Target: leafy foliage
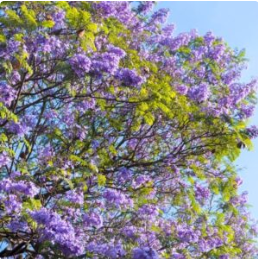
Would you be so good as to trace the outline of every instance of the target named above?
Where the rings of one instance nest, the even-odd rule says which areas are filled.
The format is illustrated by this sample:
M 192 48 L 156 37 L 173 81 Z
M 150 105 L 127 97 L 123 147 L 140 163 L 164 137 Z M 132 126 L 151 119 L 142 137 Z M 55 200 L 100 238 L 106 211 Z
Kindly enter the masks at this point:
M 256 81 L 241 83 L 239 78 L 245 63 L 244 51 L 234 51 L 222 40 L 209 32 L 202 37 L 194 31 L 173 35 L 174 26 L 164 24 L 169 11 L 164 8 L 152 13 L 153 2 L 143 2 L 133 5 L 128 2 L 59 2 L 2 2 L 0 14 L 0 125 L 0 236 L 2 243 L 0 257 L 17 258 L 18 254 L 28 258 L 119 258 L 148 259 L 167 258 L 184 259 L 193 258 L 228 259 L 253 258 L 258 251 L 254 242 L 257 234 L 255 223 L 249 218 L 246 202 L 247 193 L 238 194 L 238 187 L 241 183 L 233 163 L 243 148 L 252 149 L 252 139 L 258 136 L 258 129 L 254 126 L 248 127 L 247 122 L 254 109 Z

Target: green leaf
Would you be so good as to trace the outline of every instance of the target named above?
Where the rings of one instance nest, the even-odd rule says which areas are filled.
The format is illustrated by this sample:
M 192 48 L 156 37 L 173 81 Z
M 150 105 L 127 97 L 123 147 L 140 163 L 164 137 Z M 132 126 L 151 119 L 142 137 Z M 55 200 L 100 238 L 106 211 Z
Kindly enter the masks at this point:
M 41 25 L 46 28 L 52 28 L 55 24 L 55 22 L 51 20 L 46 20 L 42 22 Z
M 99 186 L 105 186 L 106 182 L 106 178 L 105 175 L 99 174 L 97 176 L 97 181 Z

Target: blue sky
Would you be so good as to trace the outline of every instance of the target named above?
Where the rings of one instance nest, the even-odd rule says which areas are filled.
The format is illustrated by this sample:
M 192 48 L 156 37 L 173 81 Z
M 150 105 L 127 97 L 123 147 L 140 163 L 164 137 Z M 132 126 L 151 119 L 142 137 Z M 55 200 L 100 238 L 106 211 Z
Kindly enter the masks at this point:
M 247 81 L 254 77 L 258 77 L 258 3 L 246 1 L 238 2 L 211 2 L 207 1 L 203 2 L 172 2 L 174 1 L 164 2 L 160 1 L 157 5 L 158 8 L 168 8 L 171 10 L 168 22 L 176 24 L 176 33 L 189 31 L 196 28 L 201 35 L 211 30 L 215 35 L 222 37 L 233 48 L 246 49 L 246 55 L 249 60 L 249 64 L 248 68 L 243 74 L 242 80 Z M 254 140 L 254 150 L 250 152 L 243 151 L 236 163 L 241 169 L 239 173 L 243 179 L 244 183 L 241 189 L 243 190 L 247 190 L 249 194 L 249 203 L 251 206 L 250 210 L 254 218 L 258 219 L 258 140 Z M 249 123 L 258 125 L 258 108 L 256 108 L 255 114 Z

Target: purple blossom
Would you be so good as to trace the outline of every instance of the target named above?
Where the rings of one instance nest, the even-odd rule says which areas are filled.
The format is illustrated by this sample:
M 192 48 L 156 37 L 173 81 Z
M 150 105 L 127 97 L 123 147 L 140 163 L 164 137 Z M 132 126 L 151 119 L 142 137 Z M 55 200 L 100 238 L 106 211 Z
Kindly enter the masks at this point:
M 69 49 L 69 45 L 66 43 L 62 42 L 59 38 L 55 36 L 52 36 L 50 37 L 42 40 L 45 42 L 42 44 L 40 44 L 41 48 L 41 51 L 48 53 L 49 53 L 54 57 L 59 58 L 63 56 L 63 55 L 67 55 L 66 51 Z M 46 67 L 42 67 L 43 71 L 47 68 Z
M 114 2 L 102 2 L 104 1 L 97 3 L 96 2 L 95 7 L 96 9 L 101 12 L 102 17 L 103 17 L 107 18 L 111 16 L 115 16 L 117 12 L 116 11 L 116 6 Z
M 86 214 L 83 216 L 83 220 L 86 226 L 92 226 L 98 228 L 102 227 L 103 223 L 103 220 L 100 214 L 98 213 L 93 212 L 91 213 Z
M 257 138 L 258 136 L 258 127 L 256 125 L 252 125 L 251 127 L 246 128 L 246 132 L 249 137 L 250 135 L 250 138 Z
M 203 102 L 207 100 L 210 96 L 211 94 L 208 85 L 205 83 L 201 83 L 201 84 L 197 86 L 193 86 L 193 87 L 189 89 L 188 93 L 188 97 L 193 100 L 197 102 Z
M 225 45 L 223 44 L 218 44 L 220 45 L 216 45 L 209 53 L 210 58 L 214 59 L 212 60 L 220 61 L 223 56 L 225 53 Z
M 102 1 L 93 5 L 95 8 L 103 18 L 113 17 L 117 19 L 121 22 L 126 25 L 130 24 L 133 20 L 133 13 L 128 2 L 122 2 L 117 1 L 117 2 L 112 1 L 106 2 Z
M 117 206 L 123 205 L 132 206 L 133 204 L 133 203 L 132 199 L 128 198 L 126 195 L 119 191 L 113 190 L 106 190 L 103 195 L 103 197 L 109 202 L 107 203 L 113 204 Z
M 128 227 L 124 227 L 122 231 L 123 234 L 130 238 L 135 238 L 136 234 L 136 227 L 132 226 L 126 226 Z
M 17 71 L 12 71 L 11 78 L 12 85 L 13 84 L 17 84 L 21 79 L 20 73 Z
M 235 181 L 236 181 L 237 186 L 238 186 L 242 185 L 243 181 L 240 177 L 236 177 Z
M 107 250 L 105 255 L 109 257 L 108 258 L 114 259 L 118 258 L 122 258 L 126 253 L 121 244 L 118 244 L 114 246 L 110 246 L 108 250 Z
M 123 68 L 119 69 L 115 76 L 121 81 L 122 81 L 124 85 L 129 86 L 138 86 L 144 83 L 145 80 L 137 74 L 135 70 L 131 70 L 127 68 Z
M 0 102 L 3 102 L 5 105 L 10 106 L 12 102 L 16 97 L 16 92 L 12 87 L 7 84 L 3 82 L 0 82 Z
M 6 53 L 10 54 L 11 55 L 18 52 L 19 50 L 19 48 L 21 44 L 21 42 L 13 40 L 9 40 L 7 43 L 7 48 Z
M 105 256 L 108 258 L 112 259 L 123 258 L 123 257 L 126 253 L 123 248 L 123 246 L 119 243 L 115 244 L 103 243 L 98 243 L 92 242 L 87 246 L 87 250 L 91 252 L 93 252 L 99 255 Z
M 158 256 L 157 250 L 156 252 L 153 248 L 147 247 L 143 247 L 141 248 L 134 248 L 133 251 L 133 259 L 159 259 L 159 254 Z
M 25 134 L 29 131 L 29 127 L 23 122 L 17 122 L 17 123 L 13 121 L 12 121 L 7 124 L 7 128 L 10 132 L 19 136 L 20 137 L 24 136 L 24 134 Z
M 85 54 L 79 53 L 77 54 L 76 54 L 71 58 L 70 58 L 69 62 L 72 67 L 72 68 L 77 75 L 78 77 L 82 77 L 86 75 L 90 70 L 91 65 L 91 61 Z
M 15 192 L 21 193 L 27 196 L 32 197 L 33 197 L 39 193 L 39 189 L 36 187 L 34 183 L 30 182 L 26 182 L 22 180 L 20 181 L 14 182 L 9 178 L 1 180 L 0 185 L 0 191 L 4 191 L 8 193 Z
M 20 220 L 19 218 L 12 220 L 7 226 L 10 230 L 14 232 L 24 230 L 22 231 L 26 231 L 28 228 L 28 223 Z
M 31 182 L 19 181 L 18 182 L 13 184 L 13 189 L 18 192 L 24 193 L 27 196 L 32 197 L 36 196 L 39 192 L 38 186 L 37 188 L 34 183 Z
M 113 53 L 114 54 L 121 59 L 122 57 L 123 59 L 126 55 L 126 52 L 120 48 L 113 46 L 115 45 L 110 44 L 107 46 L 107 50 L 109 53 Z
M 18 199 L 16 195 L 10 194 L 5 200 L 4 202 L 5 208 L 7 214 L 12 214 L 19 213 L 22 207 L 22 204 Z
M 146 204 L 144 205 L 140 208 L 139 209 L 138 211 L 139 215 L 144 215 L 154 217 L 159 215 L 159 211 L 157 207 L 157 206 L 150 204 Z
M 131 138 L 128 142 L 128 147 L 131 149 L 135 149 L 137 145 L 139 142 L 139 140 L 134 138 L 132 140 Z
M 212 32 L 207 32 L 204 36 L 204 40 L 207 45 L 210 46 L 211 46 L 214 41 L 215 41 L 215 37 Z
M 169 259 L 185 259 L 185 256 L 182 254 L 177 253 L 173 253 L 171 258 Z
M 198 243 L 198 244 L 200 251 L 205 253 L 210 251 L 212 248 L 209 244 L 209 242 L 205 241 L 207 240 L 201 239 Z
M 162 27 L 163 36 L 167 37 L 171 37 L 175 29 L 175 25 L 173 24 L 168 24 L 170 25 L 166 25 L 163 29 Z
M 165 23 L 169 14 L 169 9 L 163 8 L 161 9 L 160 9 L 154 13 L 151 17 L 150 25 L 151 24 L 156 24 Z
M 140 13 L 145 14 L 151 11 L 153 8 L 155 2 L 151 1 L 141 1 L 138 6 L 137 11 Z
M 196 184 L 195 187 L 195 191 L 196 199 L 199 201 L 207 200 L 209 198 L 210 194 L 210 192 L 208 188 L 204 186 L 202 186 L 198 184 Z
M 197 48 L 192 51 L 193 57 L 193 61 L 196 62 L 202 60 L 202 58 L 206 56 L 208 52 L 208 50 L 207 46 L 201 46 Z
M 70 222 L 68 222 L 62 219 L 59 214 L 45 208 L 41 208 L 40 210 L 30 212 L 31 217 L 40 225 L 41 235 L 41 240 L 51 240 L 55 243 L 59 245 L 60 248 L 65 255 L 78 255 L 82 254 L 84 250 L 83 245 L 80 241 L 79 237 L 76 236 L 75 230 Z
M 96 73 L 99 74 L 105 73 L 109 73 L 113 75 L 117 70 L 119 66 L 120 58 L 121 57 L 112 52 L 106 52 L 100 54 L 100 53 L 93 55 L 92 60 L 92 66 L 91 70 Z
M 248 199 L 248 192 L 244 191 L 246 192 L 244 192 L 240 195 L 238 195 L 234 197 L 232 197 L 230 201 L 231 201 L 232 204 L 237 205 L 243 205 L 247 203 Z
M 72 190 L 68 191 L 65 195 L 66 198 L 69 202 L 81 205 L 84 203 L 84 195 L 82 191 L 78 191 L 74 189 L 75 190 Z
M 188 44 L 189 43 L 191 38 L 189 34 L 185 33 L 182 33 L 177 36 L 178 37 L 172 38 L 165 38 L 162 42 L 162 44 L 169 47 L 172 51 L 176 51 L 177 50 L 181 47 Z
M 186 95 L 188 91 L 188 87 L 185 85 L 178 85 L 176 88 L 177 92 L 182 95 Z
M 46 224 L 49 222 L 50 222 L 51 218 L 53 213 L 49 210 L 45 208 L 43 208 L 38 211 L 34 211 L 30 213 L 31 216 L 37 223 L 45 225 Z
M 135 180 L 134 179 L 133 186 L 134 188 L 138 188 L 143 185 L 152 180 L 151 179 L 149 176 L 143 175 L 138 176 Z
M 118 173 L 117 180 L 119 183 L 123 184 L 130 181 L 132 177 L 133 173 L 132 171 L 124 167 L 123 167 L 121 168 L 120 168 Z
M 53 28 L 54 32 L 56 30 L 62 29 L 60 28 L 64 27 L 65 23 L 65 13 L 62 9 L 61 11 L 56 12 L 52 15 L 53 21 L 54 19 L 55 24 Z
M 201 235 L 200 231 L 196 231 L 191 228 L 192 227 L 186 226 L 178 226 L 178 230 L 177 232 L 178 236 L 181 240 L 183 242 L 195 243 L 198 242 L 199 238 L 200 234 Z
M 256 108 L 252 105 L 242 105 L 240 111 L 240 117 L 243 118 L 249 118 L 254 114 L 254 110 Z

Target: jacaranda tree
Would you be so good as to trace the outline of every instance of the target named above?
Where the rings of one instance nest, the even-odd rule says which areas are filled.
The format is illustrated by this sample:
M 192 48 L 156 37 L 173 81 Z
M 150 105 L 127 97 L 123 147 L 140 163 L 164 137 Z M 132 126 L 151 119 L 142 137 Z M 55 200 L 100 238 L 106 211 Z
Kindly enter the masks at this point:
M 195 31 L 173 35 L 174 26 L 165 24 L 168 12 L 165 8 L 152 12 L 153 2 L 2 2 L 0 13 L 0 178 L 0 258 L 68 258 L 189 259 L 193 258 L 222 259 L 253 259 L 258 251 L 254 243 L 257 231 L 246 209 L 246 193 L 237 192 L 241 182 L 233 162 L 244 148 L 252 148 L 251 139 L 258 136 L 258 128 L 246 125 L 254 109 L 256 80 L 242 84 L 240 77 L 246 62 L 243 51 L 232 50 L 223 40 L 210 33 L 201 36 Z

